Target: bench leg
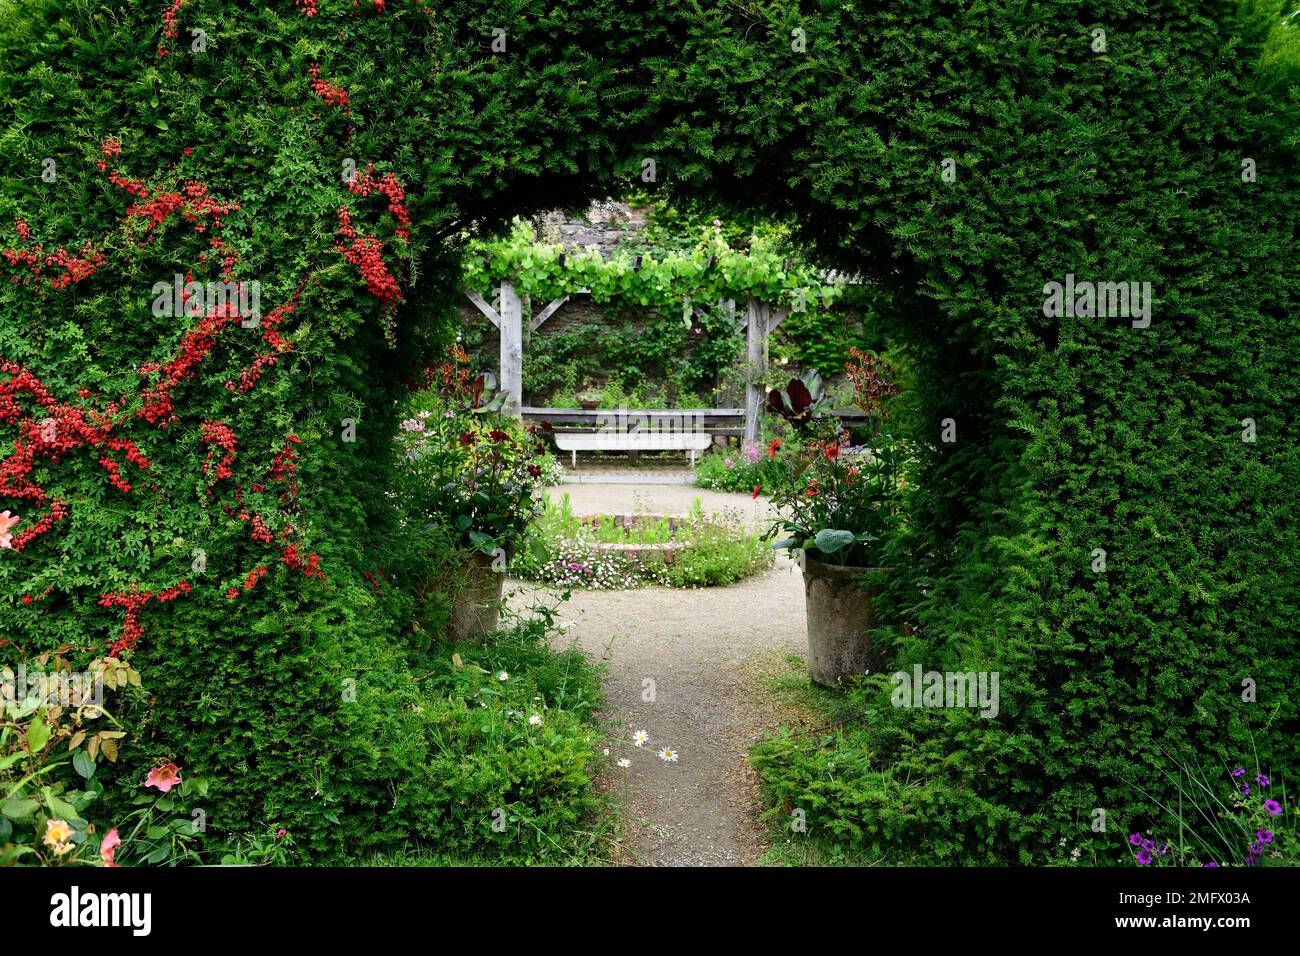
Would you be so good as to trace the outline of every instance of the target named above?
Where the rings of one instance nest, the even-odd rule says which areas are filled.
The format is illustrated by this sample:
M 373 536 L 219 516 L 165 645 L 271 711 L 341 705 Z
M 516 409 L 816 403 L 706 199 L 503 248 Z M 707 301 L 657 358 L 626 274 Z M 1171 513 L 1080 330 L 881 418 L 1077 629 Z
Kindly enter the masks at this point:
M 690 462 L 692 470 L 695 468 L 696 456 L 696 451 L 693 447 L 690 451 Z
M 572 467 L 576 472 L 576 448 L 571 451 L 571 455 Z

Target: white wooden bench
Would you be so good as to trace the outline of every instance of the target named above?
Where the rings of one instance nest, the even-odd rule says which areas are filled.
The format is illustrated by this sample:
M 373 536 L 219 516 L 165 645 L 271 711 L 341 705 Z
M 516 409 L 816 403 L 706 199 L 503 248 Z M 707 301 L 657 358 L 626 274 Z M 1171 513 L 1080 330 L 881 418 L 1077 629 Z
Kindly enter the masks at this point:
M 694 467 L 697 452 L 708 449 L 714 438 L 705 432 L 657 431 L 630 431 L 626 432 L 597 430 L 556 432 L 554 438 L 558 448 L 572 452 L 572 465 L 576 470 L 576 455 L 578 451 L 606 450 L 635 452 L 657 450 L 686 450 L 690 452 L 691 466 Z

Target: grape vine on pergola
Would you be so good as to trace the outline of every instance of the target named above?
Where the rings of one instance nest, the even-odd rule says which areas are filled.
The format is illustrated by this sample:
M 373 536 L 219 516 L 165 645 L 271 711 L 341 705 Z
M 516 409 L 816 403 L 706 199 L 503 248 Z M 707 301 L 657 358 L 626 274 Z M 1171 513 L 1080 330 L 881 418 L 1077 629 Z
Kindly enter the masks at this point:
M 823 309 L 837 298 L 843 284 L 827 282 L 807 263 L 794 263 L 760 241 L 750 250 L 733 250 L 724 243 L 687 253 L 671 253 L 657 258 L 622 250 L 607 259 L 594 249 L 575 251 L 534 242 L 525 226 L 503 241 L 479 244 L 471 253 L 466 271 L 466 296 L 499 332 L 500 387 L 506 396 L 505 407 L 516 415 L 542 417 L 552 410 L 522 405 L 525 323 L 531 335 L 576 295 L 588 296 L 600 303 L 616 302 L 666 312 L 678 307 L 688 327 L 704 302 L 716 302 L 727 313 L 735 331 L 745 333 L 745 407 L 688 410 L 717 418 L 743 417 L 743 441 L 756 444 L 760 436 L 759 414 L 764 398 L 763 383 L 768 367 L 768 338 L 791 313 Z M 533 315 L 534 299 L 548 303 Z M 482 293 L 494 287 L 492 303 Z

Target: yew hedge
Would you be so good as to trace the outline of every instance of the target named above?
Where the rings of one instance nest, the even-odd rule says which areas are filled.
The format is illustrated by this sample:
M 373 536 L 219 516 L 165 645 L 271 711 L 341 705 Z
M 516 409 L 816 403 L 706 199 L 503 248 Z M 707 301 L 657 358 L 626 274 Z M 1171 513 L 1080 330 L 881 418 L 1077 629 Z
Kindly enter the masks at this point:
M 997 719 L 939 721 L 897 709 L 877 715 L 879 759 L 930 768 L 931 813 L 912 791 L 889 792 L 892 836 L 913 843 L 935 828 L 971 835 L 1000 858 L 1044 859 L 1099 806 L 1127 819 L 1152 809 L 1132 780 L 1161 786 L 1159 770 L 1181 755 L 1249 751 L 1279 778 L 1294 770 L 1297 600 L 1296 269 L 1295 45 L 1277 4 L 1214 2 L 803 4 L 782 0 L 739 6 L 561 0 L 267 3 L 36 0 L 0 8 L 0 507 L 21 513 L 13 550 L 0 553 L 0 624 L 10 657 L 65 645 L 132 656 L 149 686 L 129 715 L 140 738 L 130 767 L 170 757 L 221 782 L 212 815 L 226 827 L 287 814 L 322 857 L 423 830 L 429 760 L 404 644 L 415 595 L 431 561 L 403 541 L 386 491 L 398 399 L 440 350 L 459 291 L 464 231 L 602 194 L 624 181 L 789 217 L 821 263 L 874 273 L 908 297 L 895 329 L 917 355 L 926 459 L 914 503 L 917 532 L 897 547 L 900 662 L 1000 671 L 1003 702 Z M 1070 273 L 1085 281 L 1151 281 L 1157 306 L 1147 329 L 1120 319 L 1044 316 L 1043 286 Z M 255 329 L 228 315 L 156 316 L 154 287 L 176 275 L 260 283 L 263 317 Z M 925 729 L 924 761 L 907 752 L 910 728 Z

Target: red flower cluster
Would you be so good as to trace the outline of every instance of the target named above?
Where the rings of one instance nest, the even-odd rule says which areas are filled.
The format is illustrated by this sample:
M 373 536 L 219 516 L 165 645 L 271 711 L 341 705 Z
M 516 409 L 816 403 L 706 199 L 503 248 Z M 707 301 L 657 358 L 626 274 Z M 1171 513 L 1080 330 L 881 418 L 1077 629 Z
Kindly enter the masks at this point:
M 125 610 L 124 622 L 121 634 L 112 644 L 107 656 L 116 658 L 123 650 L 132 649 L 143 634 L 143 628 L 139 621 L 140 610 L 151 600 L 166 603 L 192 591 L 191 585 L 184 579 L 176 584 L 157 593 L 139 591 L 134 584 L 128 592 L 111 592 L 102 596 L 97 603 L 106 608 L 119 607 Z
M 215 468 L 214 481 L 232 477 L 233 471 L 230 466 L 233 461 L 237 451 L 236 436 L 232 429 L 224 423 L 207 419 L 203 424 L 201 439 L 204 444 L 211 445 L 202 468 L 204 474 L 213 474 L 213 460 L 219 448 L 225 453 Z
M 269 569 L 264 565 L 259 565 L 246 575 L 243 585 L 244 589 L 251 590 L 261 578 L 267 574 Z M 226 599 L 234 599 L 238 594 L 238 589 L 232 588 L 225 593 Z
M 57 522 L 64 520 L 68 513 L 68 507 L 66 502 L 60 499 L 51 502 L 50 510 L 43 515 L 34 523 L 20 534 L 13 537 L 10 548 L 15 551 L 21 551 L 34 539 L 47 531 Z
M 43 246 L 36 242 L 29 248 L 12 248 L 0 250 L 0 255 L 12 266 L 23 266 L 30 272 L 34 280 L 39 280 L 47 268 L 58 268 L 64 271 L 49 280 L 51 288 L 61 289 L 90 277 L 106 262 L 104 255 L 95 250 L 93 243 L 86 242 L 78 255 L 70 254 L 63 245 L 47 255 Z M 16 219 L 15 224 L 23 245 L 31 241 L 30 227 L 22 219 Z M 16 275 L 11 281 L 20 281 Z
M 377 191 L 388 198 L 388 210 L 397 221 L 396 234 L 406 242 L 410 242 L 410 215 L 405 206 L 405 189 L 397 178 L 390 172 L 385 173 L 382 178 L 376 177 L 374 165 L 370 163 L 365 171 L 359 174 L 348 187 L 353 193 L 363 197 L 368 197 Z
M 179 27 L 178 16 L 180 11 L 189 0 L 173 0 L 172 5 L 163 14 L 163 31 L 166 39 L 175 42 L 179 35 Z M 164 44 L 158 51 L 158 56 L 166 56 L 168 52 Z
M 294 0 L 296 7 L 308 17 L 314 16 L 317 12 L 317 0 Z
M 314 63 L 309 67 L 309 72 L 313 79 L 311 85 L 312 92 L 323 99 L 327 105 L 342 107 L 350 114 L 349 95 L 346 89 L 328 81 L 321 79 L 321 71 L 318 64 Z
M 226 382 L 225 387 L 232 391 L 246 392 L 258 382 L 264 369 L 277 363 L 280 355 L 293 349 L 293 345 L 277 330 L 277 326 L 297 308 L 298 298 L 296 295 L 292 300 L 277 307 L 262 319 L 261 326 L 263 330 L 262 340 L 272 346 L 272 351 L 259 353 L 252 364 L 240 372 L 240 380 L 238 386 L 232 380 Z
M 285 545 L 282 550 L 282 561 L 291 568 L 296 570 L 301 569 L 307 578 L 317 577 L 323 580 L 325 576 L 319 567 L 319 556 L 313 552 L 305 560 L 300 556 L 296 545 Z
M 382 256 L 383 244 L 377 237 L 359 235 L 351 223 L 351 215 L 347 207 L 340 207 L 338 211 L 340 226 L 338 232 L 350 243 L 335 245 L 334 250 L 343 254 L 348 262 L 358 267 L 369 291 L 378 298 L 385 307 L 395 306 L 402 298 L 400 286 L 388 270 Z
M 265 521 L 260 515 L 245 511 L 238 515 L 239 519 L 250 523 L 251 527 L 250 536 L 253 540 L 263 543 L 272 543 L 273 536 Z
M 216 337 L 232 319 L 228 306 L 225 314 L 204 316 L 197 325 L 183 336 L 178 352 L 162 369 L 163 377 L 144 393 L 144 403 L 137 411 L 136 415 L 161 428 L 166 428 L 172 422 L 177 420 L 173 410 L 172 391 L 181 383 L 192 376 L 197 366 L 216 344 Z M 158 370 L 156 366 L 146 365 L 139 370 L 142 375 Z
M 150 461 L 131 440 L 112 436 L 119 405 L 112 402 L 101 411 L 84 409 L 59 402 L 39 379 L 27 370 L 13 362 L 0 361 L 0 372 L 9 374 L 9 381 L 0 383 L 0 423 L 15 423 L 22 437 L 14 440 L 12 454 L 0 463 L 0 495 L 44 504 L 48 496 L 40 486 L 27 480 L 39 456 L 55 463 L 81 447 L 101 447 L 100 460 L 114 486 L 127 493 L 132 487 L 120 474 L 120 464 L 108 453 L 118 451 L 142 471 L 150 467 Z M 47 514 L 14 539 L 13 548 L 17 550 L 67 516 L 67 504 L 56 500 Z M 25 415 L 18 399 L 19 394 L 30 396 L 42 410 L 31 416 Z
M 296 497 L 299 491 L 296 476 L 296 453 L 292 445 L 300 444 L 300 439 L 295 435 L 289 435 L 285 446 L 276 455 L 268 472 L 268 479 L 274 482 L 287 482 L 287 488 L 280 496 L 282 501 L 286 499 Z
M 203 233 L 210 227 L 218 230 L 222 224 L 222 217 L 241 208 L 236 201 L 224 202 L 213 197 L 205 183 L 195 180 L 186 180 L 179 190 L 151 192 L 148 186 L 137 181 L 120 178 L 114 173 L 109 175 L 114 183 L 145 200 L 126 209 L 127 222 L 132 218 L 147 219 L 146 233 L 151 232 L 164 222 L 173 214 L 179 211 L 184 219 L 193 225 L 196 232 Z

